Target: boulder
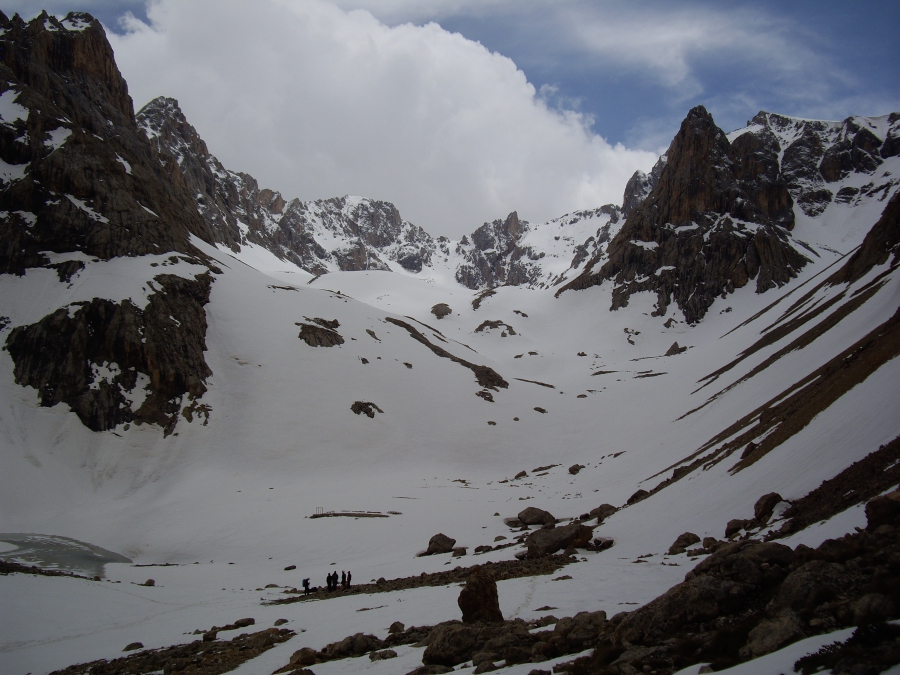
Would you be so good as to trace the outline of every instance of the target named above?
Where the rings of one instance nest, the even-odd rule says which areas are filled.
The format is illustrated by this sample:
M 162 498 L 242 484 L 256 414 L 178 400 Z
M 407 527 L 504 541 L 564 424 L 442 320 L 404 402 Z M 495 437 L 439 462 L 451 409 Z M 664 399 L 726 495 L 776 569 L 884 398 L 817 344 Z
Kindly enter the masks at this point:
M 423 665 L 406 674 L 407 675 L 438 675 L 454 671 L 452 667 L 435 664 L 432 665 Z
M 456 547 L 452 549 L 452 557 L 461 557 L 466 555 L 467 549 L 466 547 Z
M 523 478 L 528 476 L 527 472 L 523 470 L 523 471 L 518 472 L 514 477 L 514 479 L 518 479 Z
M 431 313 L 439 320 L 448 315 L 452 314 L 452 309 L 445 303 L 439 303 L 434 305 L 431 309 Z
M 770 613 L 789 609 L 800 612 L 812 609 L 840 595 L 842 586 L 847 582 L 847 573 L 841 565 L 820 560 L 812 560 L 790 573 L 784 580 L 777 594 L 767 607 Z
M 423 653 L 422 660 L 426 667 L 437 665 L 451 668 L 467 660 L 474 652 L 479 636 L 479 631 L 475 626 L 451 623 L 439 626 L 434 629 L 429 637 L 429 643 Z
M 886 621 L 895 615 L 895 604 L 889 596 L 877 593 L 869 593 L 864 595 L 855 602 L 852 607 L 854 624 L 861 625 Z
M 593 544 L 597 552 L 609 549 L 614 545 L 614 539 L 610 538 L 603 537 L 599 537 L 593 540 Z
M 379 414 L 384 412 L 373 402 L 359 401 L 355 401 L 351 406 L 351 411 L 358 415 L 364 414 L 370 418 L 374 418 L 376 410 Z
M 649 492 L 645 490 L 639 488 L 627 501 L 627 505 L 632 505 L 640 501 L 649 496 Z
M 456 540 L 441 533 L 438 533 L 432 537 L 429 541 L 428 547 L 425 553 L 427 555 L 449 553 L 453 550 Z
M 775 506 L 783 500 L 779 494 L 773 492 L 765 495 L 759 498 L 754 507 L 754 517 L 757 522 L 763 525 L 767 523 L 773 512 Z
M 586 468 L 584 465 L 581 465 L 577 463 L 569 467 L 568 472 L 573 475 L 575 475 L 579 473 L 581 469 Z
M 543 528 L 533 532 L 526 538 L 527 558 L 538 558 L 555 553 L 571 546 L 583 548 L 591 541 L 593 527 L 573 523 L 568 525 L 547 529 Z
M 305 667 L 317 663 L 317 657 L 316 652 L 313 648 L 305 647 L 294 652 L 290 658 L 289 663 L 293 666 Z
M 598 522 L 598 525 L 604 520 L 616 512 L 617 508 L 609 504 L 602 504 L 602 505 L 590 511 L 589 514 L 592 518 L 596 518 Z
M 788 612 L 773 619 L 768 619 L 763 621 L 750 631 L 747 644 L 739 651 L 742 658 L 754 658 L 773 652 L 790 643 L 805 637 L 801 627 L 799 618 L 794 612 Z
M 466 581 L 465 587 L 461 591 L 457 602 L 462 612 L 462 619 L 464 623 L 486 622 L 503 622 L 503 617 L 500 610 L 496 583 L 492 576 L 480 567 L 475 567 Z
M 685 552 L 686 549 L 693 544 L 700 542 L 701 540 L 699 536 L 690 532 L 685 532 L 676 539 L 668 550 L 668 555 L 677 555 Z
M 733 519 L 727 522 L 725 533 L 725 537 L 729 538 L 742 530 L 749 529 L 750 525 L 753 521 L 751 520 L 737 519 Z
M 547 511 L 534 507 L 529 507 L 518 513 L 517 520 L 526 525 L 538 525 L 555 524 L 556 520 L 554 516 Z
M 372 652 L 368 655 L 371 661 L 385 660 L 397 657 L 397 653 L 394 650 L 388 649 L 387 650 L 377 651 Z
M 867 530 L 873 531 L 880 526 L 885 524 L 892 525 L 897 524 L 900 519 L 900 491 L 895 491 L 887 495 L 876 497 L 867 503 L 865 509 L 867 520 Z
M 396 621 L 391 624 L 388 630 L 389 634 L 394 634 L 403 633 L 405 629 L 405 625 L 402 622 Z
M 132 651 L 142 649 L 145 647 L 141 642 L 132 642 L 125 647 L 123 651 Z

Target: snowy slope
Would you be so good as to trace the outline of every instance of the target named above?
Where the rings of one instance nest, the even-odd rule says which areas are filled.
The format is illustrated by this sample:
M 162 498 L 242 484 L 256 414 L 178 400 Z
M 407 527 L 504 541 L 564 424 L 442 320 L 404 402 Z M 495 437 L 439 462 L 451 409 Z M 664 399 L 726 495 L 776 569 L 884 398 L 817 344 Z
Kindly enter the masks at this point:
M 40 263 L 0 277 L 0 481 L 0 556 L 33 563 L 14 543 L 27 534 L 66 537 L 127 556 L 136 564 L 108 563 L 103 581 L 14 574 L 0 578 L 0 671 L 36 674 L 99 658 L 115 658 L 134 640 L 152 648 L 192 641 L 194 632 L 252 615 L 261 629 L 284 617 L 298 636 L 239 667 L 238 673 L 272 673 L 303 645 L 316 648 L 360 631 L 384 637 L 393 621 L 425 626 L 459 617 L 456 584 L 277 606 L 263 605 L 309 577 L 320 586 L 329 571 L 350 569 L 359 584 L 514 558 L 520 546 L 474 555 L 474 547 L 510 542 L 516 535 L 503 521 L 528 506 L 544 507 L 559 519 L 575 518 L 606 502 L 620 508 L 593 532 L 616 541 L 608 551 L 581 551 L 563 573 L 500 580 L 500 607 L 505 617 L 571 616 L 580 611 L 620 612 L 645 604 L 679 582 L 701 558 L 666 553 L 683 531 L 724 539 L 727 521 L 750 517 L 758 497 L 774 491 L 793 501 L 900 435 L 897 226 L 896 154 L 869 165 L 852 143 L 869 133 L 883 148 L 896 133 L 896 119 L 856 118 L 842 124 L 810 123 L 769 115 L 744 133 L 773 133 L 788 147 L 808 133 L 830 180 L 795 174 L 792 242 L 810 258 L 789 282 L 761 293 L 747 284 L 717 298 L 701 320 L 690 323 L 674 302 L 659 313 L 655 292 L 635 292 L 627 305 L 611 311 L 614 280 L 556 295 L 557 283 L 581 273 L 588 259 L 601 260 L 622 223 L 617 208 L 576 213 L 534 227 L 512 216 L 483 226 L 483 245 L 437 240 L 420 272 L 401 264 L 418 234 L 383 204 L 355 198 L 278 205 L 274 195 L 252 197 L 308 226 L 330 273 L 316 277 L 231 212 L 238 233 L 229 242 L 227 219 L 211 240 L 191 235 L 183 254 L 34 252 Z M 211 373 L 193 393 L 172 398 L 174 427 L 136 419 L 93 432 L 68 404 L 41 405 L 45 392 L 20 384 L 23 360 L 8 348 L 12 336 L 54 314 L 73 320 L 85 306 L 105 301 L 149 316 L 162 277 L 187 282 L 208 278 L 202 356 Z M 405 646 L 394 661 L 372 662 L 366 657 L 316 665 L 315 673 L 407 673 L 421 663 L 423 648 Z M 460 284 L 457 273 L 479 250 L 493 276 L 523 273 L 530 280 L 482 293 Z M 784 541 L 812 546 L 866 524 L 859 504 Z M 91 392 L 112 386 L 121 374 L 121 363 L 89 361 Z M 453 537 L 468 555 L 416 557 L 438 531 Z M 330 325 L 341 344 L 314 347 L 298 336 Z M 0 116 L 21 133 L 19 99 L 3 95 Z M 142 373 L 128 392 L 138 410 L 156 372 Z M 381 518 L 309 518 L 318 510 L 380 513 Z M 164 317 L 172 345 L 186 329 L 175 314 Z M 361 211 L 400 230 L 359 227 Z M 77 560 L 49 553 L 43 564 L 80 568 Z M 367 253 L 381 234 L 380 264 L 373 270 Z M 141 145 L 132 166 L 159 160 Z M 373 402 L 381 412 L 353 414 L 355 402 Z M 3 177 L 4 189 L 24 179 L 24 171 Z M 526 675 L 535 664 L 518 664 L 504 672 Z M 129 176 L 131 160 L 107 158 Z M 431 309 L 442 302 L 452 311 L 439 320 Z M 787 649 L 815 650 L 822 638 Z M 92 201 L 107 222 L 113 212 Z M 256 231 L 277 232 L 274 219 Z

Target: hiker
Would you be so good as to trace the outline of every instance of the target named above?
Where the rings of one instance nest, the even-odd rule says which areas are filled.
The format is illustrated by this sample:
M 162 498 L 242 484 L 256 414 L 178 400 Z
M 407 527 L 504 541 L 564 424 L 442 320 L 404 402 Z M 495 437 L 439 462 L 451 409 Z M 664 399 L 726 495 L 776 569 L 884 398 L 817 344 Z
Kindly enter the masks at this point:
M 347 571 L 346 586 L 349 589 L 351 585 L 351 580 L 352 576 L 350 571 Z
M 329 573 L 326 578 L 327 588 L 328 592 L 330 592 L 333 590 L 332 587 L 332 578 L 331 573 Z
M 309 578 L 305 578 L 302 580 L 302 584 L 304 591 L 304 595 L 308 595 L 310 591 L 310 582 Z
M 342 571 L 341 574 L 341 588 L 345 588 L 347 587 L 347 583 L 346 572 Z

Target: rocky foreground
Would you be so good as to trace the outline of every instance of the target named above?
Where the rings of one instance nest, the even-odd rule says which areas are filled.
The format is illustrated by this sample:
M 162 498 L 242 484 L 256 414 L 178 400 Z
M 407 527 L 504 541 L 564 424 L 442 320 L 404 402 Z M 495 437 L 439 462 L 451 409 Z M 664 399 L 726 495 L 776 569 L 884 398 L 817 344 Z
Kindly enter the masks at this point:
M 315 664 L 368 655 L 372 661 L 397 657 L 395 646 L 424 647 L 421 666 L 407 675 L 446 673 L 463 665 L 480 674 L 523 662 L 537 664 L 593 648 L 592 654 L 555 666 L 552 672 L 576 675 L 667 675 L 694 664 L 707 664 L 703 672 L 720 670 L 775 651 L 799 639 L 854 626 L 859 627 L 845 643 L 835 643 L 798 661 L 797 670 L 809 674 L 827 666 L 834 674 L 874 674 L 900 662 L 900 627 L 886 622 L 900 618 L 900 490 L 870 500 L 866 505 L 867 527 L 813 548 L 745 539 L 722 544 L 669 591 L 639 609 L 609 617 L 603 611 L 585 612 L 559 619 L 549 614 L 535 621 L 501 618 L 494 570 L 488 565 L 419 578 L 419 584 L 455 583 L 463 573 L 467 579 L 458 599 L 463 618 L 430 626 L 406 627 L 396 621 L 385 638 L 358 633 L 317 649 L 306 647 L 298 650 L 278 673 L 310 675 Z M 295 634 L 292 630 L 273 628 L 221 641 L 217 632 L 252 625 L 252 618 L 217 630 L 210 630 L 189 644 L 139 652 L 110 661 L 102 660 L 68 667 L 52 675 L 115 675 L 183 672 L 187 675 L 214 675 L 227 672 Z M 535 564 L 557 568 L 560 560 L 520 561 L 523 567 Z M 400 584 L 382 581 L 379 587 L 408 587 Z M 550 674 L 537 667 L 530 675 Z

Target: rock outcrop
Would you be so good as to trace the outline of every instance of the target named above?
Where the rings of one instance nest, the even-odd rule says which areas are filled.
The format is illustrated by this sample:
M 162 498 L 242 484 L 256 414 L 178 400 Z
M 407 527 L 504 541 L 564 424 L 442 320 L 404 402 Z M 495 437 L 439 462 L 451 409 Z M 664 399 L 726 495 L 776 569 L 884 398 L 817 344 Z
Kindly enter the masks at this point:
M 583 289 L 613 279 L 613 310 L 627 305 L 630 295 L 644 290 L 657 293 L 656 315 L 664 315 L 673 300 L 691 324 L 702 318 L 715 298 L 755 280 L 758 293 L 788 282 L 808 260 L 792 246 L 788 234 L 794 225 L 793 204 L 786 179 L 779 168 L 779 142 L 768 129 L 743 134 L 731 143 L 703 107 L 691 109 L 670 147 L 657 182 L 646 198 L 630 211 L 625 223 L 608 248 L 608 260 L 595 272 L 599 257 L 587 264 L 583 273 L 560 290 Z
M 0 273 L 24 274 L 27 269 L 41 267 L 55 270 L 61 284 L 89 271 L 94 263 L 120 257 L 155 256 L 153 266 L 172 266 L 171 274 L 148 275 L 146 304 L 100 298 L 61 307 L 34 324 L 13 326 L 6 341 L 18 384 L 37 388 L 42 406 L 67 403 L 87 427 L 100 432 L 128 422 L 158 424 L 171 434 L 183 405 L 186 418 L 208 417 L 209 408 L 197 401 L 211 372 L 204 359 L 206 327 L 205 308 L 216 268 L 191 244 L 192 235 L 211 243 L 214 235 L 196 209 L 194 199 L 173 157 L 152 148 L 135 121 L 132 103 L 101 24 L 88 14 L 71 12 L 63 21 L 44 13 L 26 24 L 18 15 L 10 19 L 0 12 L 0 96 L 7 100 L 0 125 L 0 159 L 8 168 L 0 177 Z
M 481 567 L 474 567 L 458 597 L 458 604 L 462 613 L 462 621 L 466 624 L 481 622 L 495 622 L 504 621 L 500 609 L 496 582 L 490 574 Z

